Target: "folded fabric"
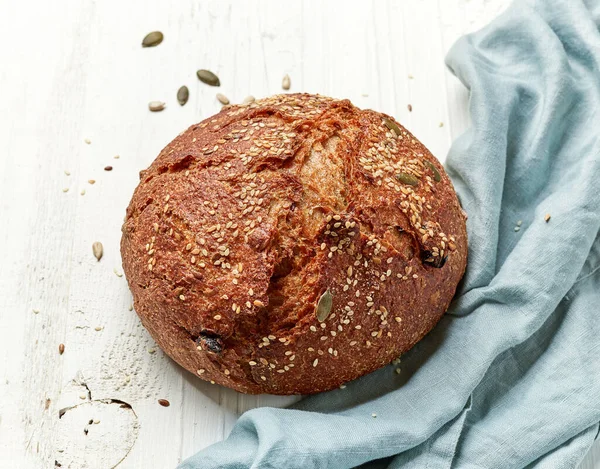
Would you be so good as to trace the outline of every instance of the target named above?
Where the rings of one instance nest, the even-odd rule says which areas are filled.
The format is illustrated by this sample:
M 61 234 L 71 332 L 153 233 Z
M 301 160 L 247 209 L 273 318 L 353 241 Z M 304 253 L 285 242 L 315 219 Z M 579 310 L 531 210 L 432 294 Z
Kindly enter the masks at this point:
M 446 63 L 471 92 L 470 107 L 472 127 L 453 144 L 446 165 L 468 216 L 469 262 L 465 279 L 450 309 L 438 326 L 402 359 L 400 375 L 390 366 L 348 384 L 346 388 L 310 397 L 287 409 L 262 408 L 243 413 L 227 440 L 207 448 L 181 464 L 181 469 L 212 468 L 348 468 L 379 460 L 364 467 L 469 468 L 575 468 L 596 438 L 600 416 L 600 15 L 600 0 L 519 0 L 485 29 L 460 39 L 450 51 Z

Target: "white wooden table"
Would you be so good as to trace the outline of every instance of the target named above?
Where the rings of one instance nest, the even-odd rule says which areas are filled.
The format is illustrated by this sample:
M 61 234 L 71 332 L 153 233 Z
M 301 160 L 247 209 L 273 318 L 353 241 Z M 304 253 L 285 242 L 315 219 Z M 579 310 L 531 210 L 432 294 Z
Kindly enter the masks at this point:
M 468 0 L 326 1 L 251 1 L 67 0 L 27 2 L 0 0 L 0 352 L 0 467 L 53 468 L 55 459 L 68 468 L 110 468 L 121 462 L 119 468 L 172 467 L 191 454 L 226 437 L 240 413 L 256 406 L 290 404 L 291 398 L 244 395 L 203 382 L 179 368 L 156 347 L 133 311 L 119 256 L 120 229 L 124 211 L 142 170 L 179 131 L 219 110 L 216 90 L 238 103 L 249 94 L 259 97 L 280 92 L 283 74 L 291 75 L 292 90 L 350 98 L 355 104 L 395 115 L 443 161 L 452 140 L 468 126 L 467 91 L 444 67 L 444 55 L 457 37 L 488 22 L 508 5 L 506 0 Z M 218 73 L 223 84 L 219 90 L 200 83 L 194 73 L 201 67 Z M 158 29 L 165 33 L 165 41 L 156 48 L 142 49 L 139 44 L 146 33 Z M 190 89 L 190 100 L 184 108 L 176 104 L 175 91 L 185 83 Z M 597 445 L 581 467 L 600 467 L 600 449 Z M 167 102 L 166 111 L 150 114 L 146 104 L 153 99 Z M 95 240 L 104 243 L 104 257 L 97 263 L 90 247 Z M 171 402 L 168 408 L 156 404 L 160 397 Z M 63 342 L 64 354 L 57 352 Z

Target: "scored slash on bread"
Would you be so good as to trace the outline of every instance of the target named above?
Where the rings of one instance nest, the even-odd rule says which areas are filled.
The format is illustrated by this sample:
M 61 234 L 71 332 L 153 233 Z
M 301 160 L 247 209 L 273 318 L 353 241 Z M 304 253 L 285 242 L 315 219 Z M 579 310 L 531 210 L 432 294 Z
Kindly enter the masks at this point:
M 308 394 L 331 389 L 385 365 L 410 348 L 432 328 L 447 309 L 466 267 L 467 247 L 465 220 L 451 183 L 440 164 L 419 141 L 387 115 L 354 107 L 349 101 L 306 94 L 288 94 L 232 106 L 179 134 L 140 175 L 140 182 L 128 207 L 121 245 L 124 269 L 134 297 L 136 312 L 161 348 L 181 365 L 201 378 L 247 393 Z

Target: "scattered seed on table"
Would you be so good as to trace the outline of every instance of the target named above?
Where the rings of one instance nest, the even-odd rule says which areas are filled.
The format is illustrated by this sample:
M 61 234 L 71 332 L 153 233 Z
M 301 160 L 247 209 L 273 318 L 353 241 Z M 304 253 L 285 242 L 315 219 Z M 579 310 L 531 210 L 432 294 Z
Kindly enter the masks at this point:
M 103 255 L 103 246 L 101 242 L 94 242 L 92 246 L 93 254 L 99 262 Z
M 170 402 L 168 400 L 164 399 L 158 399 L 158 403 L 162 406 L 164 407 L 168 407 L 170 406 Z
M 66 176 L 70 176 L 71 173 L 69 172 L 71 171 L 65 170 L 64 169 L 64 173 Z
M 93 424 L 99 424 L 100 422 L 100 420 L 98 419 L 94 419 L 93 422 Z
M 255 100 L 254 96 L 250 95 L 243 100 L 242 104 L 246 105 L 251 103 L 255 101 Z
M 400 368 L 396 368 L 395 371 L 396 374 L 401 374 L 401 370 Z
M 129 311 L 133 311 L 133 305 L 132 303 L 129 307 Z
M 85 189 L 82 189 L 80 193 L 82 196 L 85 195 L 86 192 Z
M 412 105 L 410 104 L 409 103 L 407 107 L 409 112 L 412 112 Z
M 519 226 L 519 228 L 522 224 L 522 220 L 518 220 L 516 224 L 516 226 Z
M 148 103 L 148 107 L 151 112 L 159 112 L 165 109 L 166 105 L 164 102 L 158 101 L 152 101 Z
M 544 218 L 545 222 L 548 223 L 551 218 L 551 215 L 548 213 L 547 213 Z
M 163 33 L 159 31 L 154 31 L 149 33 L 144 37 L 144 38 L 142 42 L 142 47 L 154 47 L 158 45 L 163 41 L 164 37 Z
M 197 71 L 197 76 L 199 80 L 208 85 L 213 86 L 220 86 L 220 81 L 217 75 L 216 75 L 212 72 L 208 70 L 202 69 L 201 69 Z
M 89 182 L 88 183 L 91 185 L 95 184 L 96 181 L 92 179 L 91 179 L 87 181 Z
M 157 351 L 153 348 L 149 348 L 151 349 L 148 349 L 148 353 L 153 354 Z
M 286 74 L 283 78 L 282 81 L 282 89 L 285 90 L 289 90 L 291 86 L 291 80 L 289 76 L 289 75 Z
M 414 79 L 414 76 L 411 74 L 409 74 L 408 77 L 408 79 Z
M 82 394 L 78 397 L 80 397 L 80 399 L 84 400 L 88 397 L 84 394 Z
M 224 95 L 220 93 L 217 93 L 216 96 L 218 100 L 221 104 L 226 105 L 230 104 L 230 102 L 228 98 Z
M 178 103 L 182 106 L 186 104 L 189 98 L 189 91 L 188 87 L 184 85 L 180 87 L 177 93 L 177 99 Z
M 116 268 L 113 268 L 113 271 L 117 277 L 123 277 L 123 273 L 118 272 Z
M 442 123 L 441 121 L 439 124 L 439 127 L 443 127 L 444 125 L 443 121 Z
M 116 159 L 120 159 L 120 155 L 116 155 L 112 158 Z
M 376 419 L 377 415 L 376 413 L 372 413 L 371 415 L 374 419 L 375 417 Z
M 91 145 L 91 140 L 89 138 L 85 138 L 84 141 L 85 143 L 89 145 L 90 143 Z
M 109 166 L 104 167 L 104 170 L 107 171 L 112 171 L 113 167 L 109 165 Z
M 69 188 L 64 188 L 61 190 L 65 193 L 69 191 Z
M 31 311 L 35 314 L 39 314 L 40 310 L 38 309 L 34 309 Z
M 65 349 L 65 346 L 62 342 L 60 345 L 59 343 L 58 350 L 60 355 L 62 355 L 64 353 Z
M 102 329 L 102 327 L 100 326 L 96 326 L 95 329 L 95 331 L 101 331 Z
M 520 231 L 520 227 L 519 226 L 515 226 L 514 229 L 515 233 L 516 232 Z

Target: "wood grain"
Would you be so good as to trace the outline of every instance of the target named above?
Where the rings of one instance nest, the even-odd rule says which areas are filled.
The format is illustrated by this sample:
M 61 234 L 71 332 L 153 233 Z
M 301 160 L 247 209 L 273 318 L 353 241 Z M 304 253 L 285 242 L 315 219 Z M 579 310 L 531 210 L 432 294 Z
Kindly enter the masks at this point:
M 241 412 L 259 406 L 284 406 L 294 398 L 243 395 L 199 381 L 179 368 L 158 350 L 130 307 L 131 299 L 121 269 L 118 249 L 121 222 L 139 173 L 179 131 L 219 110 L 216 91 L 239 103 L 249 94 L 260 97 L 280 92 L 282 76 L 290 74 L 292 92 L 303 91 L 348 98 L 357 105 L 393 114 L 443 161 L 451 142 L 468 126 L 467 91 L 444 69 L 444 55 L 457 37 L 488 22 L 508 4 L 507 0 L 448 0 L 362 1 L 349 8 L 348 2 L 319 0 L 195 1 L 162 2 L 155 0 L 23 2 L 0 0 L 0 59 L 0 95 L 5 111 L 0 116 L 0 331 L 2 365 L 0 373 L 0 465 L 23 468 L 53 467 L 55 459 L 67 467 L 107 468 L 123 458 L 119 468 L 170 467 L 200 449 L 226 437 Z M 201 67 L 217 72 L 223 84 L 218 90 L 200 83 L 194 73 Z M 141 49 L 141 39 L 151 30 L 163 30 L 165 41 L 156 48 Z M 190 89 L 190 100 L 183 108 L 176 102 L 176 90 L 185 83 Z M 580 467 L 587 469 L 600 467 L 598 444 Z M 164 112 L 150 113 L 146 105 L 155 99 L 168 103 Z M 102 241 L 105 255 L 99 263 L 91 252 L 94 241 Z M 161 398 L 170 400 L 169 408 L 157 404 Z M 64 355 L 58 354 L 58 344 L 65 343 Z

